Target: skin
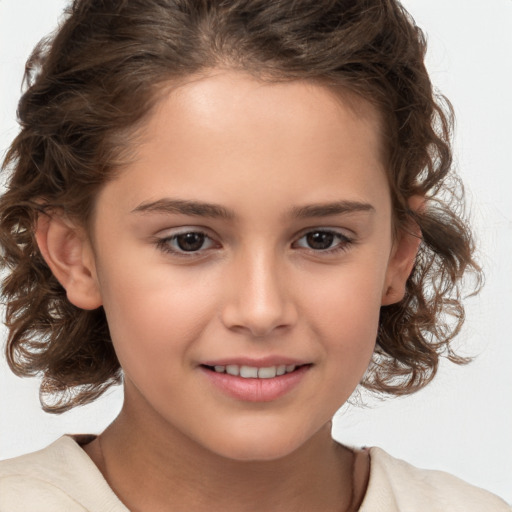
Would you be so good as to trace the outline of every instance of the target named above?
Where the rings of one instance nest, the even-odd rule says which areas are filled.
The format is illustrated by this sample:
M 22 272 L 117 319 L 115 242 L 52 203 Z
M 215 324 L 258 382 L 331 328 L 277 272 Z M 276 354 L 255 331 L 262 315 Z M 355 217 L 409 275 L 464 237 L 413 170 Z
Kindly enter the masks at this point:
M 330 439 L 331 418 L 359 384 L 374 350 L 380 306 L 400 300 L 416 254 L 418 240 L 405 234 L 393 239 L 391 201 L 383 162 L 378 113 L 362 100 L 347 101 L 318 84 L 303 82 L 264 84 L 239 72 L 219 71 L 177 87 L 165 95 L 141 131 L 141 142 L 134 160 L 99 192 L 90 236 L 61 217 L 40 219 L 37 236 L 41 251 L 73 303 L 87 309 L 104 306 L 117 355 L 124 370 L 125 403 L 119 418 L 86 450 L 120 498 L 132 511 L 211 510 L 345 510 L 361 502 L 368 477 L 368 461 Z M 254 362 L 270 356 L 297 360 L 308 365 L 299 383 L 283 396 L 265 403 L 235 399 L 212 385 L 200 364 L 213 360 L 251 358 Z M 215 204 L 230 212 L 226 217 L 211 217 L 161 208 L 168 199 Z M 200 231 L 208 235 L 200 250 L 180 256 L 177 234 Z M 311 247 L 311 234 L 332 233 L 329 248 Z M 304 210 L 304 206 L 342 203 L 347 211 Z

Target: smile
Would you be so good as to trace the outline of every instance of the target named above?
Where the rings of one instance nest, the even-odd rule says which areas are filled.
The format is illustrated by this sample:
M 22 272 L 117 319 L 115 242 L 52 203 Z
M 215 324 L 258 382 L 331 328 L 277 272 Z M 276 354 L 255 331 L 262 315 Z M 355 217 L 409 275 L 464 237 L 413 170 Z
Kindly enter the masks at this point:
M 212 367 L 206 367 L 218 373 L 223 373 L 248 379 L 248 378 L 269 379 L 284 375 L 295 371 L 297 367 L 296 365 L 283 365 L 263 367 L 258 367 L 243 365 L 230 364 L 228 365 L 216 365 Z
M 203 364 L 199 366 L 203 374 L 212 386 L 223 394 L 235 399 L 247 402 L 270 402 L 283 397 L 299 386 L 314 365 L 310 364 L 282 364 L 257 366 L 229 363 L 231 364 Z

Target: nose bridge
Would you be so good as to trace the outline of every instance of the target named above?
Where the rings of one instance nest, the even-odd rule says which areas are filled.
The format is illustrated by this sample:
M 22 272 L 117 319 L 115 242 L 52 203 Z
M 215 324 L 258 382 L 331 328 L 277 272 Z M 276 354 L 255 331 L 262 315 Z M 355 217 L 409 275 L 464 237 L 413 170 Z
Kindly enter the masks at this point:
M 284 259 L 268 244 L 256 243 L 242 251 L 233 263 L 232 285 L 223 311 L 224 323 L 231 328 L 242 328 L 250 331 L 253 336 L 259 337 L 267 335 L 277 328 L 291 325 L 295 320 L 294 309 L 284 274 Z

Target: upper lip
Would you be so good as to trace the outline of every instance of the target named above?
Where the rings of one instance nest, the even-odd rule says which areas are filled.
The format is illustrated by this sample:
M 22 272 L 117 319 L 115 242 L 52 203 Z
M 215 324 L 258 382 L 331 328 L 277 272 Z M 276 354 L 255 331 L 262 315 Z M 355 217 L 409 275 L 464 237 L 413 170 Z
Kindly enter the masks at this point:
M 277 356 L 268 356 L 260 358 L 238 357 L 233 357 L 208 360 L 201 362 L 201 365 L 206 366 L 222 366 L 233 365 L 254 367 L 261 368 L 284 365 L 292 365 L 299 366 L 307 364 L 311 362 L 289 357 L 275 355 Z

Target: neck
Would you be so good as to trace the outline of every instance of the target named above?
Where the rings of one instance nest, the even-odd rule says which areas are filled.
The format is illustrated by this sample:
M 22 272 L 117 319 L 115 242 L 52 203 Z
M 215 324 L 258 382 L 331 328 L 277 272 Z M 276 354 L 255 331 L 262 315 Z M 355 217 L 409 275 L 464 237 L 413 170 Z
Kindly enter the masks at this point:
M 236 510 L 242 512 L 269 510 L 291 511 L 299 509 L 313 511 L 331 511 L 349 510 L 354 499 L 353 471 L 354 453 L 333 441 L 330 434 L 330 425 L 326 425 L 302 446 L 285 457 L 268 461 L 236 461 L 221 456 L 199 445 L 181 433 L 169 427 L 160 428 L 146 416 L 136 415 L 125 405 L 117 420 L 98 438 L 97 443 L 87 450 L 114 491 L 132 512 L 184 510 L 205 511 Z

